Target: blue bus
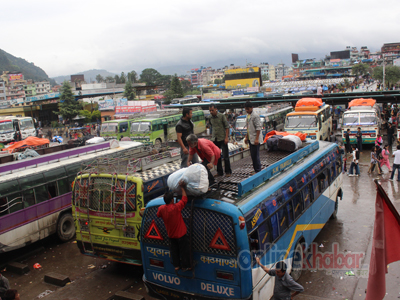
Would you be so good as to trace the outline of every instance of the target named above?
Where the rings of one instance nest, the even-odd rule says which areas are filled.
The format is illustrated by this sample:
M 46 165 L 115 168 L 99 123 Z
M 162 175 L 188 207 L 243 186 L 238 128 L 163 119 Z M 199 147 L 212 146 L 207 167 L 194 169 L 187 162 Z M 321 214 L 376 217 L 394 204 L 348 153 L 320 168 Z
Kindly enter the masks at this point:
M 260 115 L 260 120 L 263 125 L 262 136 L 263 138 L 269 132 L 273 130 L 282 130 L 284 126 L 285 120 L 287 114 L 293 111 L 293 106 L 287 106 L 283 108 L 280 107 L 274 110 L 268 110 L 260 108 L 254 108 L 255 112 Z M 247 132 L 246 121 L 246 115 L 241 115 L 243 116 L 238 116 L 235 123 L 234 130 L 235 139 L 239 140 L 244 138 Z
M 233 174 L 230 178 L 220 179 L 218 186 L 200 198 L 189 199 L 188 203 L 182 212 L 188 231 L 193 271 L 175 271 L 170 259 L 168 236 L 162 219 L 156 216 L 158 206 L 165 204 L 162 198 L 154 199 L 148 203 L 144 212 L 141 227 L 141 249 L 144 272 L 143 279 L 150 296 L 162 299 L 222 299 L 226 298 L 241 299 L 270 299 L 273 293 L 274 278 L 265 273 L 255 262 L 255 253 L 260 259 L 262 264 L 271 267 L 279 260 L 285 260 L 293 277 L 296 281 L 302 273 L 303 259 L 303 250 L 307 249 L 330 218 L 335 218 L 338 211 L 338 200 L 342 198 L 342 164 L 340 151 L 336 144 L 320 141 L 304 142 L 301 148 L 292 153 L 276 151 L 272 153 L 260 150 L 261 161 L 265 168 L 260 172 L 248 177 L 247 169 L 252 164 L 246 151 L 242 152 L 243 158 L 236 160 L 232 163 Z

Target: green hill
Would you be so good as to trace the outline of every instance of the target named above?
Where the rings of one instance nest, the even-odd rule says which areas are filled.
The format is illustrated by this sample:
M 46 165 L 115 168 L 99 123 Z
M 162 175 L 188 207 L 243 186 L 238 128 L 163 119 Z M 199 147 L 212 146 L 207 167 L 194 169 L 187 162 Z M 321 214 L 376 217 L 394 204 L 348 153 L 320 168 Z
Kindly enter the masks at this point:
M 8 71 L 11 73 L 22 73 L 25 80 L 30 79 L 37 81 L 49 81 L 52 86 L 56 84 L 54 80 L 49 78 L 47 74 L 40 68 L 22 58 L 18 58 L 0 49 L 0 75 L 4 71 Z

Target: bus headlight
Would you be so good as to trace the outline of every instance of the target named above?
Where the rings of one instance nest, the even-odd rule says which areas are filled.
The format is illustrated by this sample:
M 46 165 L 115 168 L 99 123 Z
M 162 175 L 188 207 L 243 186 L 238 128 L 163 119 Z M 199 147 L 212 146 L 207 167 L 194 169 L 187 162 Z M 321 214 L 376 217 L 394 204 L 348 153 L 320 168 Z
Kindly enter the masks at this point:
M 371 133 L 371 137 L 376 137 L 376 134 L 375 133 Z

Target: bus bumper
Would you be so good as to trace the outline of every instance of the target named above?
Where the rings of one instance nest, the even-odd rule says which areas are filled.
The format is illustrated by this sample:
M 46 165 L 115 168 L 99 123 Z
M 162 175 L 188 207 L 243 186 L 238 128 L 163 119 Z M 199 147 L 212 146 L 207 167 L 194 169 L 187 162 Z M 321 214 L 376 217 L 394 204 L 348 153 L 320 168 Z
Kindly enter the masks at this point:
M 209 297 L 202 295 L 186 293 L 179 291 L 174 290 L 157 284 L 151 283 L 146 279 L 145 275 L 143 275 L 143 281 L 145 285 L 147 293 L 152 297 L 159 299 L 168 300 L 213 300 L 217 297 Z M 228 298 L 231 300 L 252 300 L 252 295 L 248 298 L 240 298 L 242 299 L 234 298 Z M 217 298 L 220 299 L 222 298 Z

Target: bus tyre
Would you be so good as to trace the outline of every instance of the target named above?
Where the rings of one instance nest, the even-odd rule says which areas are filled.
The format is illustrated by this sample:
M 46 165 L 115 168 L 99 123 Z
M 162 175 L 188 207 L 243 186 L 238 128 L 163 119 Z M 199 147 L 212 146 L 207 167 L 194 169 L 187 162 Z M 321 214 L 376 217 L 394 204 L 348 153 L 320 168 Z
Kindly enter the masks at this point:
M 339 196 L 336 197 L 335 207 L 334 211 L 331 216 L 330 219 L 336 219 L 337 217 L 338 210 Z
M 61 215 L 58 221 L 57 226 L 57 235 L 59 239 L 63 242 L 65 242 L 73 238 L 75 234 L 75 231 L 74 220 L 71 214 L 70 213 L 66 213 L 62 215 Z
M 301 277 L 303 266 L 303 256 L 304 252 L 303 249 L 303 245 L 299 242 L 298 241 L 294 250 L 292 263 L 292 267 L 291 274 L 292 278 L 296 281 Z

